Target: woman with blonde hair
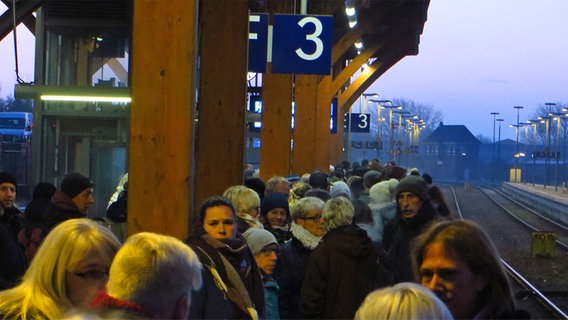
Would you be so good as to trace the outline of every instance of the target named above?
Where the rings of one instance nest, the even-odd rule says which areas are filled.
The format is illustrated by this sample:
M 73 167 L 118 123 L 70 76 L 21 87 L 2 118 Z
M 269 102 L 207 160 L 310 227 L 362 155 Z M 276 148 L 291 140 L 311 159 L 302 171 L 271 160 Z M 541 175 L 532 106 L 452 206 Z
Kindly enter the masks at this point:
M 68 220 L 60 224 L 51 231 L 43 241 L 23 278 L 19 285 L 11 289 L 0 292 L 0 319 L 60 319 L 67 312 L 88 307 L 89 302 L 94 298 L 98 291 L 103 290 L 107 282 L 109 268 L 113 258 L 120 246 L 119 241 L 111 230 L 91 220 L 84 218 Z
M 291 188 L 288 200 L 289 204 L 290 209 L 291 208 L 301 199 L 305 197 L 306 192 L 313 188 L 306 182 L 300 180 L 294 183 Z
M 238 233 L 244 233 L 249 227 L 259 228 L 263 228 L 262 224 L 259 219 L 260 209 L 260 198 L 256 191 L 243 185 L 236 185 L 230 187 L 224 191 L 223 196 L 229 199 L 233 205 L 237 216 L 238 228 Z

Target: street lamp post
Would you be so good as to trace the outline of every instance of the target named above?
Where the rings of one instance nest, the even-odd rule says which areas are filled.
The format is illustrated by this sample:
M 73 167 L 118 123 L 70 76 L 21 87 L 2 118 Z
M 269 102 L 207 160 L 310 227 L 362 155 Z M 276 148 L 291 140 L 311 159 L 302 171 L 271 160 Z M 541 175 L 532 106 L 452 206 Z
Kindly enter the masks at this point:
M 551 149 L 550 137 L 551 133 L 550 126 L 550 119 L 551 121 L 553 115 L 552 113 L 553 109 L 552 108 L 557 105 L 555 103 L 548 102 L 544 104 L 547 106 L 549 114 L 546 117 L 546 133 L 545 160 L 545 181 L 544 188 L 546 188 L 548 180 L 549 172 L 549 168 L 550 161 L 549 156 Z
M 495 161 L 495 138 L 496 120 L 496 115 L 499 115 L 499 112 L 492 112 L 489 114 L 493 115 L 493 149 L 492 160 Z
M 555 147 L 556 151 L 553 153 L 555 157 L 556 161 L 555 172 L 555 191 L 558 191 L 558 178 L 559 156 L 559 141 L 560 135 L 561 117 L 565 114 L 561 113 L 555 112 L 550 114 L 554 116 L 553 120 L 557 120 L 556 128 Z
M 389 151 L 392 155 L 391 157 L 395 156 L 394 155 L 393 144 L 393 125 L 392 121 L 393 115 L 393 109 L 402 109 L 402 107 L 401 106 L 397 106 L 390 104 L 392 105 L 385 105 L 384 107 L 388 109 L 389 109 L 389 146 L 388 153 Z
M 541 116 L 537 117 L 545 124 L 545 142 L 544 153 L 543 151 L 545 161 L 544 166 L 544 179 L 543 188 L 546 189 L 548 180 L 548 169 L 549 157 L 548 157 L 550 150 L 550 129 L 549 131 L 550 116 L 548 115 L 546 116 Z
M 403 151 L 398 150 L 402 144 L 401 139 L 401 134 L 402 120 L 403 114 L 409 114 L 410 112 L 399 109 L 397 109 L 392 112 L 399 115 L 398 119 L 397 132 L 397 141 L 393 144 L 397 147 L 395 152 L 393 149 L 393 155 L 396 162 L 397 160 L 398 155 Z
M 409 112 L 405 112 L 405 114 L 401 117 L 402 119 L 401 126 L 405 126 L 402 128 L 406 131 L 406 135 L 407 136 L 403 137 L 405 141 L 406 147 L 405 149 L 407 157 L 407 161 L 406 165 L 408 166 L 410 163 L 410 151 L 411 153 L 410 146 L 410 142 L 408 138 L 409 129 L 408 128 L 408 124 L 409 120 L 415 116 L 413 114 L 412 116 Z M 401 134 L 399 134 L 399 139 L 401 139 Z
M 535 183 L 535 179 L 536 159 L 536 148 L 537 130 L 537 126 L 539 122 L 538 120 L 527 120 L 527 131 L 528 129 L 528 125 L 531 125 L 533 128 L 532 150 L 533 167 L 532 172 L 532 184 L 534 187 Z M 527 134 L 527 142 L 528 140 L 528 132 Z
M 518 175 L 519 171 L 518 164 L 519 152 L 518 148 L 519 132 L 519 121 L 520 109 L 521 109 L 525 108 L 522 106 L 514 106 L 515 109 L 517 109 L 517 117 L 516 132 L 516 136 L 515 165 L 515 171 L 514 182 L 519 182 L 519 178 Z
M 563 127 L 563 147 L 562 156 L 563 162 L 562 160 L 563 166 L 563 171 L 562 169 L 563 175 L 564 180 L 565 182 L 566 172 L 566 132 L 567 127 L 565 124 Z M 562 111 L 564 113 L 562 117 L 562 119 L 566 119 L 568 110 L 567 108 L 563 108 Z
M 378 132 L 377 137 L 377 141 L 381 143 L 381 150 L 382 148 L 381 128 L 382 120 L 381 113 L 381 109 L 384 105 L 382 104 L 387 104 L 392 105 L 392 102 L 389 100 L 383 100 L 371 99 L 368 101 L 372 102 L 377 103 L 377 130 Z
M 378 97 L 380 96 L 376 93 L 364 93 L 362 94 L 363 100 L 363 109 L 362 111 L 360 107 L 360 113 L 367 113 L 368 107 L 368 97 Z M 363 134 L 363 156 L 364 160 L 366 158 L 367 144 L 367 133 Z
M 500 158 L 501 144 L 501 123 L 505 120 L 503 119 L 496 119 L 497 122 L 499 122 L 498 131 L 498 151 L 497 156 L 498 162 L 500 162 Z

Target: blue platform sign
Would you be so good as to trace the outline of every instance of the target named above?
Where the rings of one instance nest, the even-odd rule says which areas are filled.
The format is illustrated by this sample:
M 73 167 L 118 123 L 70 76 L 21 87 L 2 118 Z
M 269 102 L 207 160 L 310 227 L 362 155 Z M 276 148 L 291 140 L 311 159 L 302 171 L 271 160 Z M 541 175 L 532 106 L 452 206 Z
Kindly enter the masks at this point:
M 272 56 L 272 72 L 283 74 L 310 74 L 329 75 L 331 71 L 331 61 L 333 20 L 332 16 L 292 15 L 278 14 L 274 16 L 273 33 Z
M 265 73 L 266 71 L 267 52 L 268 44 L 268 14 L 255 14 L 257 13 L 249 15 L 249 45 L 248 68 L 248 72 Z
M 349 132 L 356 133 L 366 133 L 370 132 L 370 113 L 347 113 L 345 119 L 345 127 Z

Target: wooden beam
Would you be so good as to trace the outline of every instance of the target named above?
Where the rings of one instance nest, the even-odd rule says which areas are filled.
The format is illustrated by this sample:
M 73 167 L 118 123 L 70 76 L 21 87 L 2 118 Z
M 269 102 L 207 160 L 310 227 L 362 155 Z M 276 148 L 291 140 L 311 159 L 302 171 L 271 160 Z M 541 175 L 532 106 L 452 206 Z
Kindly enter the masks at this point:
M 333 159 L 332 154 L 336 152 L 338 145 L 334 145 L 335 140 L 332 137 L 330 130 L 330 108 L 333 95 L 330 91 L 330 88 L 332 80 L 332 76 L 323 76 L 318 84 L 317 114 L 317 127 L 315 140 L 313 141 L 315 152 L 314 158 L 315 160 L 314 169 L 318 169 L 324 171 L 329 171 L 329 165 Z
M 348 83 L 355 73 L 359 71 L 364 64 L 367 63 L 368 59 L 376 55 L 379 50 L 383 48 L 389 43 L 396 39 L 397 33 L 394 33 L 391 29 L 387 29 L 386 34 L 382 37 L 377 39 L 373 42 L 368 44 L 358 56 L 354 59 L 341 71 L 337 77 L 335 77 L 331 86 L 331 92 L 335 94 L 339 93 L 346 83 Z
M 318 145 L 316 142 L 316 133 L 320 119 L 318 117 L 317 109 L 318 103 L 317 88 L 319 76 L 309 75 L 297 75 L 295 78 L 295 104 L 294 127 L 293 137 L 294 145 L 292 153 L 292 172 L 298 174 L 308 173 L 313 171 L 316 161 L 315 156 Z M 320 146 L 325 144 L 318 144 Z
M 284 176 L 290 173 L 291 163 L 291 111 L 293 87 L 293 79 L 292 75 L 282 74 L 272 74 L 270 70 L 263 76 L 262 103 L 263 101 L 260 156 L 260 177 L 265 181 L 274 175 Z
M 16 8 L 16 24 L 19 25 L 22 21 L 25 26 L 29 29 L 31 33 L 35 35 L 35 19 L 32 13 L 36 11 L 40 7 L 44 1 L 42 0 L 30 0 L 26 1 L 18 1 Z M 6 36 L 12 32 L 14 23 L 13 20 L 12 1 L 1 0 L 8 8 L 0 17 L 0 41 L 4 39 Z
M 183 240 L 188 235 L 190 207 L 192 196 L 192 172 L 190 168 L 193 157 L 193 140 L 195 88 L 194 84 L 196 53 L 196 28 L 197 6 L 196 1 L 135 0 L 134 4 L 133 19 L 133 47 L 131 59 L 131 90 L 132 94 L 129 160 L 129 197 L 137 201 L 128 201 L 128 234 L 146 231 L 168 234 Z
M 380 59 L 376 61 L 355 80 L 344 92 L 339 95 L 338 102 L 338 109 L 345 114 L 358 97 L 383 74 L 391 67 L 407 55 L 397 50 L 390 50 L 383 55 Z
M 226 188 L 243 183 L 243 176 L 245 156 L 245 115 L 247 99 L 247 84 L 246 80 L 247 70 L 248 36 L 248 2 L 244 0 L 202 0 L 200 11 L 200 71 L 198 113 L 198 127 L 196 180 L 196 207 L 198 208 L 205 199 L 214 195 L 221 195 Z
M 110 58 L 106 63 L 116 75 L 119 81 L 126 84 L 128 83 L 128 72 L 116 58 Z

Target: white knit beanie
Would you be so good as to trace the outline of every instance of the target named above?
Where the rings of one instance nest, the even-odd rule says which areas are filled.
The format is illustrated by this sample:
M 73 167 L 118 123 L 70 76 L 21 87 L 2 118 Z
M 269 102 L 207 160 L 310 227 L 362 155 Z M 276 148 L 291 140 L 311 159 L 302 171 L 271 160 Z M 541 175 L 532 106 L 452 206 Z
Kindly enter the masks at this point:
M 386 205 L 392 202 L 394 199 L 396 188 L 399 182 L 397 179 L 393 178 L 387 181 L 382 181 L 372 186 L 369 192 L 369 195 L 371 199 L 371 204 L 378 205 Z

